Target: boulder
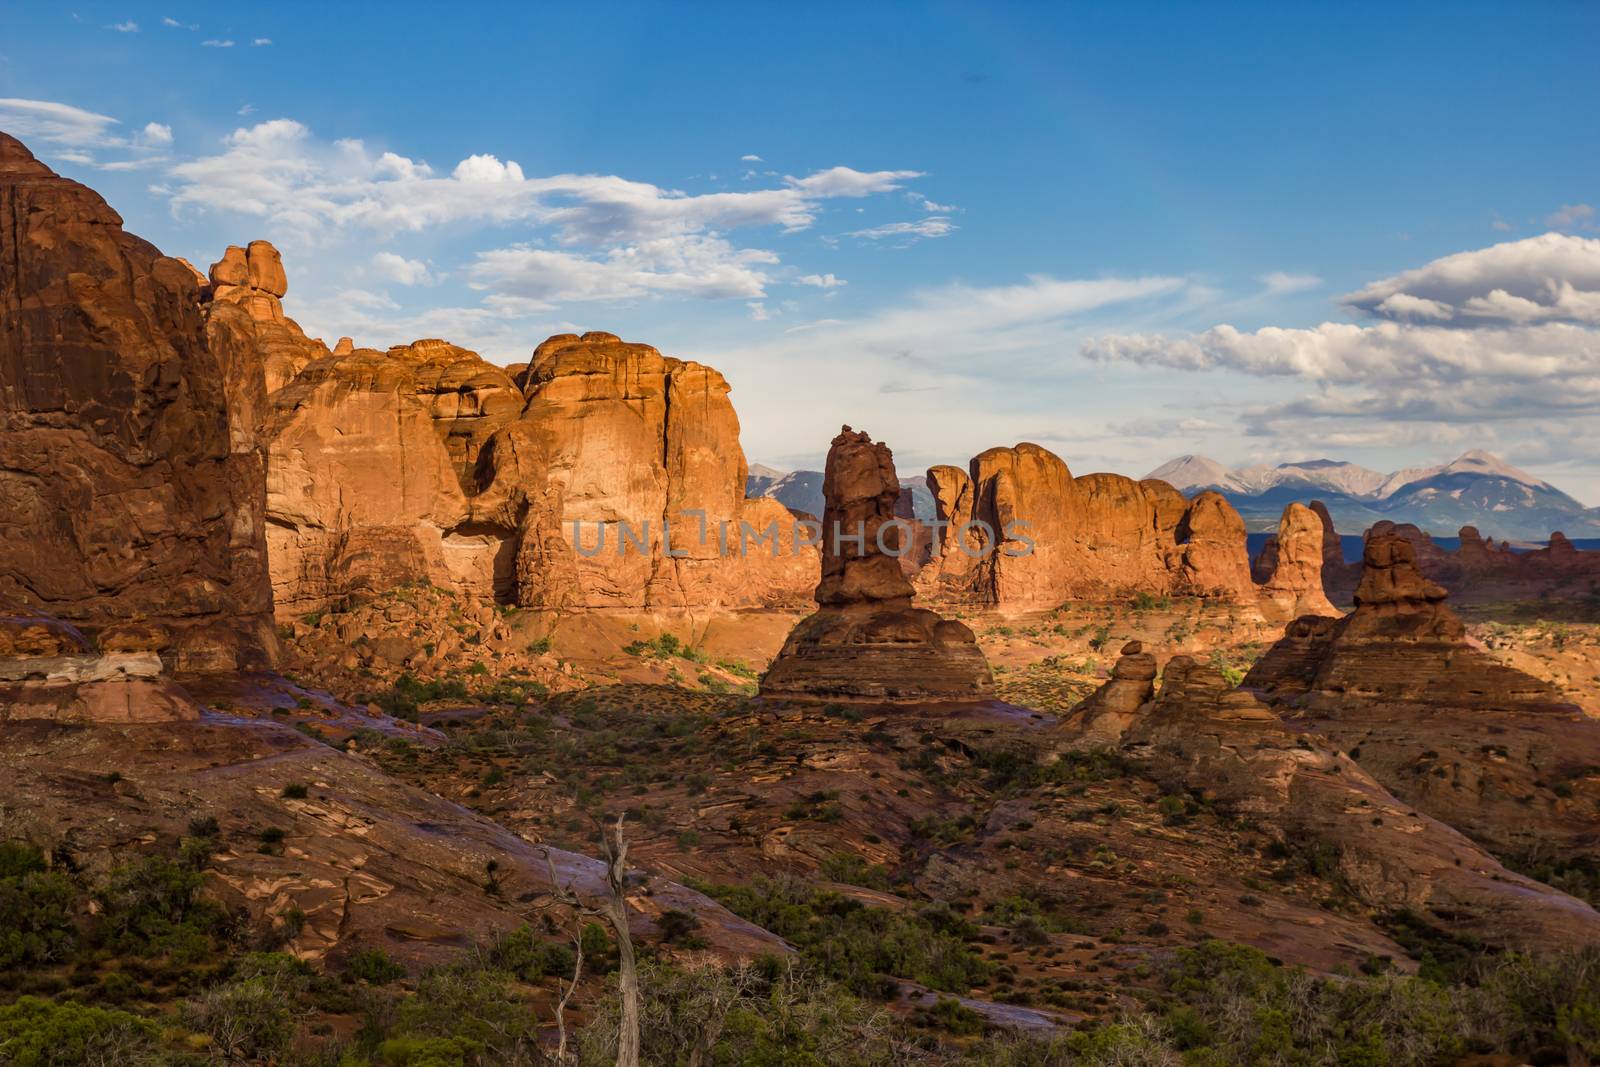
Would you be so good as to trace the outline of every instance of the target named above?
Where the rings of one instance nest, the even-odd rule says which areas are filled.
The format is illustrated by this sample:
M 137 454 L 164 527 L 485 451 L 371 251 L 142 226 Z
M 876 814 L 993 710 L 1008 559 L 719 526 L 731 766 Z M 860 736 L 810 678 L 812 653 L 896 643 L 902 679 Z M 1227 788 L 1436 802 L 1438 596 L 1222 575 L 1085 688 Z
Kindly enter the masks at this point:
M 15 137 L 0 136 L 0 603 L 42 610 L 93 636 L 102 629 L 133 620 L 164 632 L 165 657 L 176 668 L 205 670 L 269 664 L 275 653 L 264 529 L 264 454 L 258 433 L 264 392 L 261 370 L 244 341 L 229 329 L 208 327 L 194 270 L 122 229 L 122 220 L 95 192 L 50 172 Z
M 889 447 L 847 427 L 832 442 L 825 470 L 821 573 L 815 595 L 819 610 L 796 626 L 761 682 L 761 695 L 774 698 L 885 703 L 931 703 L 980 700 L 993 694 L 993 677 L 972 632 L 965 625 L 913 604 L 914 589 L 897 561 L 906 522 L 894 515 L 900 489 Z

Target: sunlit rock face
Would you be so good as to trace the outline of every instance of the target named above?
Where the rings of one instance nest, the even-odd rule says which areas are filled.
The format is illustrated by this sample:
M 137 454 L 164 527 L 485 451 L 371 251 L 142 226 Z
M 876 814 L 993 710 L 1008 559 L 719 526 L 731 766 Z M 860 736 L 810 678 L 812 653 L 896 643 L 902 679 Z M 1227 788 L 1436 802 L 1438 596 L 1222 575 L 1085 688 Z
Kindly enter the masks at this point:
M 1064 461 L 1039 445 L 1024 443 L 1014 447 L 990 449 L 973 458 L 967 474 L 954 467 L 935 467 L 927 476 L 939 520 L 949 524 L 936 535 L 931 561 L 916 580 L 923 591 L 1008 609 L 1050 608 L 1070 599 L 1105 599 L 1142 593 L 1254 600 L 1243 521 L 1221 495 L 1207 491 L 1189 501 L 1167 483 L 1098 473 L 1075 478 Z

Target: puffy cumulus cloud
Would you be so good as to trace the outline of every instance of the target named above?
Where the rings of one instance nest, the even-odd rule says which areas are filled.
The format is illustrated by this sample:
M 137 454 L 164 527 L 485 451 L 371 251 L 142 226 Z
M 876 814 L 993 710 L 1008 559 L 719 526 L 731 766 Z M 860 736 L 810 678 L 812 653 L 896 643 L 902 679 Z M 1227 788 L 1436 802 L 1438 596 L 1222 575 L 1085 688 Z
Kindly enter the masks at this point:
M 1468 330 L 1389 323 L 1366 326 L 1330 322 L 1308 329 L 1265 328 L 1248 333 L 1225 324 L 1187 337 L 1136 334 L 1093 337 L 1083 342 L 1082 353 L 1092 361 L 1196 371 L 1224 369 L 1255 376 L 1298 377 L 1323 382 L 1387 382 L 1424 379 L 1437 383 L 1470 381 L 1483 378 L 1549 379 L 1557 375 L 1600 374 L 1600 333 L 1568 324 L 1548 323 L 1535 326 Z
M 394 252 L 378 252 L 372 257 L 371 264 L 373 270 L 380 278 L 407 286 L 430 284 L 434 279 L 423 261 L 408 259 Z
M 909 243 L 925 238 L 937 238 L 948 236 L 958 228 L 945 217 L 934 216 L 917 221 L 897 222 L 850 232 L 845 235 L 865 240 L 902 239 Z
M 146 125 L 141 132 L 141 139 L 147 144 L 154 146 L 167 146 L 173 143 L 173 134 L 170 126 L 151 121 Z
M 832 272 L 822 274 L 811 274 L 800 276 L 797 280 L 799 284 L 826 290 L 841 287 L 848 284 L 845 280 L 837 278 Z
M 140 28 L 137 22 L 129 18 L 128 20 L 106 26 L 105 28 L 116 32 L 127 33 L 138 33 Z
M 526 222 L 553 227 L 559 240 L 567 244 L 615 245 L 662 237 L 772 225 L 792 232 L 812 226 L 825 199 L 862 197 L 893 190 L 918 171 L 864 172 L 838 166 L 801 178 L 789 177 L 773 188 L 693 195 L 618 176 L 570 174 L 528 176 L 517 162 L 482 153 L 460 161 L 447 176 L 438 176 L 428 164 L 388 152 L 374 153 L 360 140 L 323 141 L 293 119 L 277 119 L 237 130 L 225 139 L 222 152 L 192 160 L 173 168 L 172 204 L 176 209 L 197 208 L 265 216 L 289 215 L 305 233 L 342 228 L 360 228 L 380 232 L 414 231 L 445 224 Z
M 1275 440 L 1276 447 L 1391 448 L 1469 443 L 1525 454 L 1535 440 L 1567 441 L 1565 461 L 1574 463 L 1600 408 L 1600 241 L 1550 232 L 1542 236 L 1448 256 L 1368 285 L 1342 299 L 1347 308 L 1379 320 L 1373 323 L 1327 322 L 1308 328 L 1268 327 L 1247 332 L 1225 324 L 1190 335 L 1116 334 L 1089 337 L 1080 352 L 1092 362 L 1195 372 L 1223 371 L 1277 382 L 1267 390 L 1288 396 L 1242 405 L 1239 418 L 1246 433 Z
M 485 303 L 507 309 L 530 311 L 546 310 L 566 302 L 624 302 L 655 295 L 672 295 L 697 298 L 758 300 L 764 297 L 768 276 L 761 268 L 778 262 L 773 253 L 757 249 L 738 249 L 720 237 L 677 235 L 649 239 L 594 255 L 525 245 L 479 252 L 469 271 L 470 285 L 489 294 Z
M 1345 305 L 1357 312 L 1402 322 L 1433 322 L 1472 327 L 1485 324 L 1554 321 L 1600 324 L 1600 239 L 1551 232 L 1543 235 L 1443 257 L 1425 265 L 1373 283 L 1343 298 Z

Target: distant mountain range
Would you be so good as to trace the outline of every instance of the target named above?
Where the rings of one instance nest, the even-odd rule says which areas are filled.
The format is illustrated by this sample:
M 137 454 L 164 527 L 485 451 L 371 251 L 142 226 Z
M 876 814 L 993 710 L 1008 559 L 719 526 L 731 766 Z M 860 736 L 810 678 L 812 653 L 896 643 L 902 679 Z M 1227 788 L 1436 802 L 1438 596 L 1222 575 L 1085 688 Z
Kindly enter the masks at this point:
M 746 481 L 746 497 L 770 496 L 793 510 L 804 512 L 820 518 L 824 506 L 823 487 L 823 472 L 811 470 L 784 471 L 761 464 L 751 464 Z M 912 492 L 914 513 L 918 519 L 932 519 L 935 512 L 934 500 L 923 478 L 900 478 L 900 486 Z
M 1385 474 L 1351 463 L 1326 459 L 1230 469 L 1204 456 L 1183 455 L 1151 471 L 1146 478 L 1165 480 L 1189 496 L 1210 488 L 1225 494 L 1253 532 L 1274 528 L 1286 503 L 1319 499 L 1326 503 L 1341 533 L 1358 533 L 1380 520 L 1414 524 L 1431 534 L 1453 536 L 1462 526 L 1475 525 L 1485 537 L 1543 542 L 1553 530 L 1561 530 L 1570 537 L 1600 537 L 1600 508 L 1588 508 L 1564 492 L 1482 450 L 1472 450 L 1446 464 Z

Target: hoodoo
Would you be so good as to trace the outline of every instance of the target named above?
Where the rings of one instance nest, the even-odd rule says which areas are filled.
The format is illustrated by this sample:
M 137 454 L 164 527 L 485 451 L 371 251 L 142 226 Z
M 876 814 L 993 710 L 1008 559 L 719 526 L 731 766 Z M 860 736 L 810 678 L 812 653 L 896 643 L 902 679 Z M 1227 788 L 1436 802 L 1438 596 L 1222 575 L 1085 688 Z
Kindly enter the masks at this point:
M 913 606 L 913 587 L 901 569 L 897 555 L 906 524 L 894 515 L 900 489 L 889 447 L 845 426 L 832 443 L 825 468 L 822 569 L 815 596 L 820 609 L 796 626 L 762 681 L 761 694 L 770 697 L 921 703 L 984 699 L 994 691 L 991 672 L 970 628 L 930 610 Z

